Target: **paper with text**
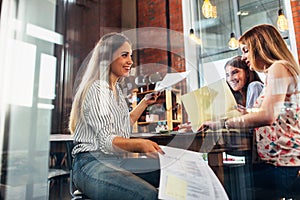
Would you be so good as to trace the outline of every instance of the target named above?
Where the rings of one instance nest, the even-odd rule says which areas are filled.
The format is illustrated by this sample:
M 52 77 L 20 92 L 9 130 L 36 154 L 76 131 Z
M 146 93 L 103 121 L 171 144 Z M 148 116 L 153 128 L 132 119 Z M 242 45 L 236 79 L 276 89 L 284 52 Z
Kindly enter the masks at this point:
M 170 200 L 194 200 L 205 199 L 224 200 L 229 199 L 225 191 L 225 190 L 220 182 L 217 177 L 208 165 L 202 158 L 202 153 L 195 152 L 182 149 L 174 148 L 165 146 L 161 146 L 161 147 L 165 153 L 164 155 L 159 155 L 161 170 L 159 192 L 159 199 Z
M 236 110 L 235 107 L 237 104 L 233 95 L 229 87 L 224 79 L 221 79 L 213 83 L 193 91 L 181 96 L 182 101 L 192 126 L 192 130 L 196 133 L 204 121 L 217 120 L 224 118 L 227 118 L 241 115 L 241 113 Z

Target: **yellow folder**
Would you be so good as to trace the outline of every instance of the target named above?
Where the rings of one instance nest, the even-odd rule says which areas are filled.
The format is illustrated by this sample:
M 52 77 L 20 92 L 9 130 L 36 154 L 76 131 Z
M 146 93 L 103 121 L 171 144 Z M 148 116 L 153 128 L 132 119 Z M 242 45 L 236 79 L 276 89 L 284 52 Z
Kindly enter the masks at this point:
M 235 108 L 237 104 L 233 95 L 229 87 L 224 79 L 220 79 L 220 80 L 198 89 L 181 96 L 182 101 L 185 109 L 187 113 L 192 126 L 192 130 L 196 132 L 198 131 L 203 122 L 212 120 L 213 121 L 242 115 Z

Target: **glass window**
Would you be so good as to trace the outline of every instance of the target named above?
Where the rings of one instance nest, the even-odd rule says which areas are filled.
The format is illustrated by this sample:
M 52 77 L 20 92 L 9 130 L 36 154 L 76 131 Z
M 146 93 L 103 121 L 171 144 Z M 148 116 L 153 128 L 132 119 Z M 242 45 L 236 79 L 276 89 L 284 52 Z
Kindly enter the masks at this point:
M 68 121 L 73 95 L 73 84 L 76 80 L 77 72 L 81 70 L 81 64 L 102 34 L 115 31 L 119 32 L 146 27 L 142 32 L 159 34 L 158 29 L 162 29 L 170 34 L 161 24 L 170 23 L 164 27 L 172 27 L 170 21 L 174 17 L 178 23 L 178 32 L 182 38 L 180 16 L 167 16 L 164 12 L 159 19 L 151 16 L 148 21 L 142 18 L 147 10 L 148 6 L 159 5 L 158 11 L 165 7 L 165 12 L 172 12 L 175 0 L 149 2 L 144 0 L 111 0 L 107 1 L 89 0 L 0 0 L 1 17 L 0 54 L 0 133 L 1 186 L 6 184 L 4 199 L 45 199 L 48 194 L 47 178 L 49 163 L 49 139 L 50 133 L 68 133 Z M 202 1 L 194 0 L 182 0 L 182 5 L 189 4 L 186 9 L 191 11 L 189 21 L 202 42 L 197 48 L 183 49 L 181 41 L 174 42 L 178 54 L 169 54 L 168 47 L 170 40 L 162 34 L 155 38 L 142 37 L 138 34 L 133 35 L 137 42 L 133 54 L 136 65 L 140 65 L 132 71 L 127 89 L 132 100 L 140 99 L 147 93 L 141 92 L 135 94 L 136 88 L 130 87 L 150 82 L 151 88 L 163 78 L 155 72 L 173 72 L 171 64 L 178 66 L 184 71 L 188 65 L 193 66 L 196 72 L 190 72 L 191 81 L 185 84 L 178 90 L 164 92 L 160 98 L 160 104 L 149 107 L 147 119 L 140 123 L 140 130 L 147 132 L 151 129 L 144 128 L 151 122 L 154 129 L 158 123 L 152 123 L 162 119 L 172 121 L 174 126 L 184 122 L 186 116 L 182 109 L 180 98 L 181 92 L 185 92 L 196 83 L 195 89 L 206 83 L 215 81 L 224 76 L 224 62 L 229 58 L 240 53 L 238 48 L 233 50 L 228 48 L 228 42 L 232 32 L 237 38 L 247 29 L 257 24 L 264 23 L 270 23 L 275 25 L 278 14 L 279 2 L 272 0 L 209 0 L 217 9 L 217 17 L 206 19 L 202 13 Z M 281 33 L 288 44 L 292 43 L 289 30 Z M 286 1 L 281 0 L 281 5 L 285 13 L 287 8 Z M 231 159 L 238 155 L 229 155 L 225 154 L 224 157 Z M 245 159 L 238 156 L 239 161 L 244 165 Z M 147 27 L 159 27 L 148 32 Z M 138 75 L 143 81 L 138 80 L 132 75 Z M 156 47 L 156 42 L 163 47 L 161 49 Z M 150 76 L 143 74 L 151 70 Z M 148 42 L 149 46 L 143 44 L 144 40 Z M 187 57 L 187 51 L 193 52 Z M 238 190 L 238 184 L 233 188 Z M 181 9 L 181 4 L 176 9 Z M 169 9 L 167 2 L 171 5 Z
M 43 1 L 39 0 L 19 1 L 12 0 L 10 1 L 3 1 L 1 13 L 0 58 L 0 93 L 1 98 L 0 115 L 1 134 L 0 143 L 0 158 L 2 162 L 1 169 L 1 184 L 6 185 L 5 190 L 5 197 L 3 192 L 0 196 L 6 199 L 46 199 L 48 191 L 47 183 L 48 171 L 49 145 L 49 140 L 51 125 L 51 114 L 54 107 L 52 102 L 56 95 L 56 87 L 57 67 L 60 63 L 58 56 L 62 54 L 63 35 L 56 31 L 56 5 L 55 1 Z
M 222 64 L 229 58 L 234 56 L 240 54 L 239 49 L 231 50 L 228 44 L 231 34 L 234 33 L 237 38 L 244 32 L 254 25 L 265 23 L 276 25 L 277 21 L 279 6 L 284 9 L 283 10 L 285 14 L 287 7 L 284 0 L 279 5 L 279 1 L 269 0 L 256 0 L 252 1 L 244 0 L 210 0 L 211 4 L 217 7 L 217 18 L 205 18 L 202 12 L 203 1 L 190 1 L 195 6 L 194 10 L 195 14 L 193 22 L 196 30 L 195 32 L 201 37 L 202 43 L 200 61 L 200 72 L 203 67 L 204 75 L 208 73 L 206 68 L 211 65 L 215 66 L 217 71 L 220 73 L 220 77 L 224 77 Z M 289 31 L 281 32 L 282 36 L 286 41 L 288 45 L 290 44 Z M 204 78 L 206 83 L 210 78 Z

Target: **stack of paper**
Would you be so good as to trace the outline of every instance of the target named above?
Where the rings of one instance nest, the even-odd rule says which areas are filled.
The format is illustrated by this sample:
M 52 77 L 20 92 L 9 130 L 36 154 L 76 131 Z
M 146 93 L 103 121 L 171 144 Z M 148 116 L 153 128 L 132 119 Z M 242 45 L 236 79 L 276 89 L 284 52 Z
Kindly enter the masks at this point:
M 159 155 L 160 161 L 161 171 L 160 180 L 159 195 L 159 199 L 170 200 L 195 200 L 204 199 L 225 200 L 229 199 L 222 185 L 217 177 L 208 165 L 202 158 L 202 154 L 198 152 L 194 152 L 182 149 L 174 148 L 165 146 L 161 146 L 165 154 L 163 155 Z

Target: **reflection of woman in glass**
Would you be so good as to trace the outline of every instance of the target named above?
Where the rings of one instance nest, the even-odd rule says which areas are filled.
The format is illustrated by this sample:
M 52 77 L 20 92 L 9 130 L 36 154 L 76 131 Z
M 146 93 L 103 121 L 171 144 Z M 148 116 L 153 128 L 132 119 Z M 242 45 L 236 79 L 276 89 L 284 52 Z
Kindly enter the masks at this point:
M 258 75 L 255 71 L 250 70 L 246 63 L 245 62 L 241 60 L 241 56 L 236 56 L 228 61 L 225 65 L 226 79 L 227 82 L 238 104 L 239 104 L 247 108 L 251 108 L 255 102 L 255 101 L 261 92 L 263 88 L 263 84 Z
M 146 96 L 133 111 L 129 113 L 127 105 L 119 86 L 119 79 L 125 76 L 128 76 L 133 62 L 131 58 L 132 51 L 130 42 L 123 34 L 115 33 L 103 35 L 94 50 L 78 88 L 73 102 L 70 120 L 70 130 L 74 135 L 74 139 L 76 144 L 72 152 L 74 159 L 73 174 L 74 172 L 74 183 L 82 192 L 92 199 L 157 199 L 158 194 L 157 189 L 159 182 L 159 162 L 157 158 L 157 153 L 163 153 L 159 146 L 154 142 L 144 139 L 130 139 L 130 125 L 136 121 L 147 106 L 155 102 L 158 95 Z M 135 159 L 123 158 L 129 152 L 134 152 L 145 153 L 149 158 L 133 158 Z

